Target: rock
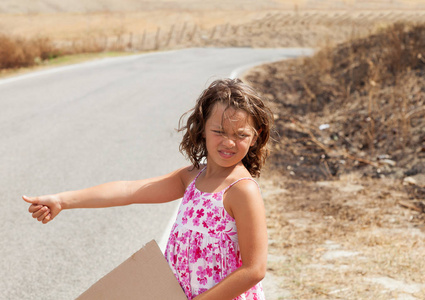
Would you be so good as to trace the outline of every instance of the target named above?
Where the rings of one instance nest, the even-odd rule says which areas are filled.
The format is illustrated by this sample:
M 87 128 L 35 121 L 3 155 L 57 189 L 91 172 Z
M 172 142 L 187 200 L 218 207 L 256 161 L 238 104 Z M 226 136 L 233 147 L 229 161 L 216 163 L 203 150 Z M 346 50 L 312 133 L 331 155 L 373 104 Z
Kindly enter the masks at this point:
M 415 160 L 414 159 L 413 164 L 409 170 L 405 172 L 405 175 L 408 176 L 413 176 L 420 173 L 425 173 L 425 162 L 417 161 L 419 160 Z
M 340 250 L 332 250 L 327 252 L 321 257 L 321 258 L 326 261 L 339 259 L 342 258 L 346 258 L 359 255 L 360 254 L 359 252 Z
M 374 283 L 379 284 L 385 287 L 386 289 L 394 291 L 398 291 L 408 293 L 417 293 L 421 291 L 425 286 L 424 284 L 420 284 L 414 283 L 410 284 L 403 281 L 396 280 L 388 277 L 377 277 L 373 278 L 366 278 L 367 281 Z
M 379 163 L 386 164 L 391 166 L 395 166 L 396 164 L 396 162 L 392 160 L 388 159 L 383 159 L 378 161 L 381 162 Z
M 422 174 L 417 174 L 413 176 L 405 177 L 403 181 L 403 184 L 408 185 L 415 185 L 421 187 L 425 187 L 425 174 L 424 174 L 420 173 Z

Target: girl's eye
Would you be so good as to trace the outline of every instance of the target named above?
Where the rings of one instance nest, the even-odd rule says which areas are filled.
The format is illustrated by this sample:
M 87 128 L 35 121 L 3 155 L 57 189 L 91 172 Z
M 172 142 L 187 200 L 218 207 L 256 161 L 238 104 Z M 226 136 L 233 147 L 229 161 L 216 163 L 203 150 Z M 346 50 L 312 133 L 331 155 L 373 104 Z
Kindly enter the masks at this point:
M 224 132 L 222 131 L 217 130 L 213 130 L 214 133 L 222 135 L 220 134 L 224 134 Z

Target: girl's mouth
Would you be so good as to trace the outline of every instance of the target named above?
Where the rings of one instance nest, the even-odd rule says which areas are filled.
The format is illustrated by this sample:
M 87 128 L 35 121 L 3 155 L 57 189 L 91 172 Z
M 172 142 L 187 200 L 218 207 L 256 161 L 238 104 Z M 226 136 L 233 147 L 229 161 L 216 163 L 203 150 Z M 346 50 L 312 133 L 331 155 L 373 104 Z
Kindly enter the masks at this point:
M 234 154 L 234 152 L 227 151 L 223 150 L 220 150 L 219 153 L 221 157 L 226 158 L 231 158 Z

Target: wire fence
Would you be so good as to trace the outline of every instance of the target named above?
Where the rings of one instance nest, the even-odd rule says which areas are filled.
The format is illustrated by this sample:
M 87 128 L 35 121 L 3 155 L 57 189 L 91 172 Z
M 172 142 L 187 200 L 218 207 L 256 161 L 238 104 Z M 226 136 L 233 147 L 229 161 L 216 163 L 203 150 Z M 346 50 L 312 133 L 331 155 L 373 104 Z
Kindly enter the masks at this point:
M 89 51 L 106 51 L 110 50 L 133 51 L 152 51 L 191 47 L 277 47 L 300 46 L 316 47 L 325 41 L 341 41 L 354 35 L 363 33 L 367 34 L 378 27 L 398 22 L 409 22 L 416 23 L 425 21 L 425 11 L 358 11 L 353 13 L 347 12 L 323 12 L 319 11 L 303 12 L 290 11 L 270 14 L 260 19 L 244 24 L 235 25 L 230 23 L 222 24 L 209 28 L 203 28 L 197 24 L 185 22 L 167 27 L 158 27 L 154 30 L 145 30 L 137 32 L 123 32 L 113 35 L 89 35 L 78 40 L 55 42 L 61 48 L 79 49 Z

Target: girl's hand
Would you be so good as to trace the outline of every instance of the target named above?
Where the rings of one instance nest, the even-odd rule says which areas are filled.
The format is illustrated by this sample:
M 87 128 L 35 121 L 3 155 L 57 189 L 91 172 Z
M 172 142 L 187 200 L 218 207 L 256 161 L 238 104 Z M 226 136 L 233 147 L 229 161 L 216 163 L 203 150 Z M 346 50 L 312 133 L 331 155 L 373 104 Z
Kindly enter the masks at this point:
M 39 221 L 45 224 L 54 219 L 59 213 L 62 209 L 61 203 L 59 197 L 55 195 L 47 195 L 43 196 L 37 197 L 32 197 L 22 196 L 23 200 L 31 204 L 28 210 L 32 214 L 33 218 L 35 218 Z

